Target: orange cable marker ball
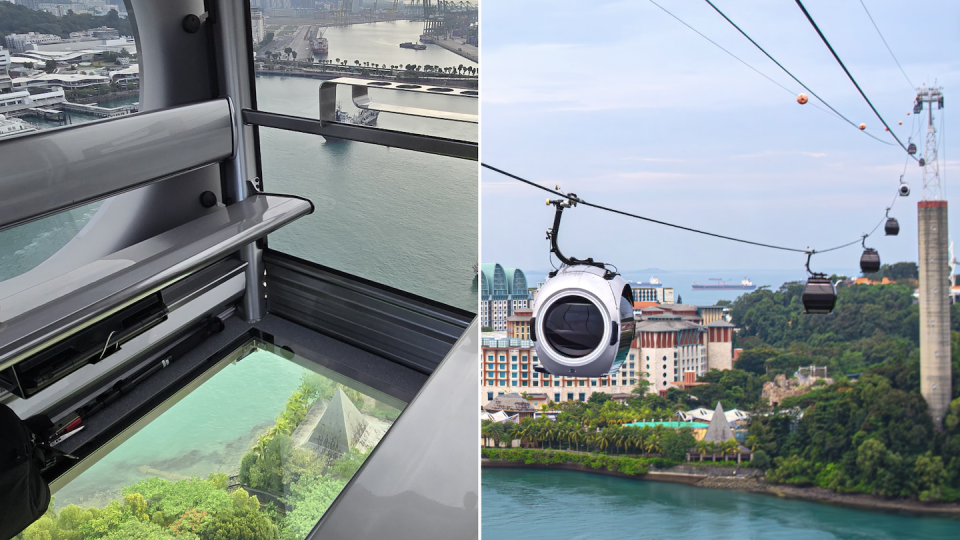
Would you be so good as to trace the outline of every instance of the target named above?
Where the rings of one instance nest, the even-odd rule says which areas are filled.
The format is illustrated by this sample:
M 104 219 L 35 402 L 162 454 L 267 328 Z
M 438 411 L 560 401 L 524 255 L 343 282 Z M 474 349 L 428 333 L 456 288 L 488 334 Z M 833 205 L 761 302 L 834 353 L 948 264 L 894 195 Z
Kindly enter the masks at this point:
M 899 121 L 899 125 L 902 125 L 904 123 L 901 121 Z
M 866 129 L 866 125 L 865 123 L 861 123 L 859 126 L 860 131 L 861 130 L 865 130 Z
M 808 96 L 804 93 L 800 93 L 797 98 L 797 102 L 802 105 L 807 103 L 808 101 Z

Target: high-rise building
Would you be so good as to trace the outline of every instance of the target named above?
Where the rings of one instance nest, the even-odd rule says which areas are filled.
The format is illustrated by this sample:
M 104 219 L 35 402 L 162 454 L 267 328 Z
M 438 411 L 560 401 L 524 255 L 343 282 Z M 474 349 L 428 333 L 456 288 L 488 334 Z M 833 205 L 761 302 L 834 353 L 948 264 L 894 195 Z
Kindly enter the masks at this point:
M 527 280 L 523 271 L 515 268 L 505 268 L 497 263 L 486 263 L 481 265 L 480 274 L 480 317 L 481 327 L 489 327 L 496 331 L 507 331 L 507 320 L 517 309 L 526 309 L 532 307 L 533 295 L 528 291 Z
M 9 51 L 0 46 L 0 93 L 12 92 L 12 80 L 9 74 L 10 62 L 10 56 Z
M 264 20 L 262 10 L 258 7 L 251 7 L 250 12 L 251 16 L 252 38 L 253 45 L 256 45 L 262 42 L 264 38 Z

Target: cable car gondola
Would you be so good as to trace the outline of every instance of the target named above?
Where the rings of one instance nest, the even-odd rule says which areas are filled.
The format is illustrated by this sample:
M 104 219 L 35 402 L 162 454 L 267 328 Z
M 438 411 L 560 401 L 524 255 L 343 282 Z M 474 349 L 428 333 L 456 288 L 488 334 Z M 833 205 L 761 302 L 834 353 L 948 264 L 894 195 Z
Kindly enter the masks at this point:
M 551 273 L 541 288 L 534 303 L 531 335 L 543 372 L 558 376 L 599 377 L 618 371 L 626 358 L 634 337 L 635 325 L 631 288 L 620 275 L 607 269 L 605 264 L 589 258 L 584 260 L 564 256 L 558 248 L 557 239 L 563 209 L 576 205 L 577 200 L 575 194 L 569 194 L 567 202 L 560 199 L 547 202 L 556 206 L 554 225 L 548 232 L 552 252 L 563 264 L 562 268 Z
M 865 246 L 865 241 L 868 235 L 864 234 L 862 239 L 862 243 L 864 250 L 860 260 L 860 267 L 863 274 L 873 274 L 880 270 L 881 264 L 880 258 L 878 253 L 875 249 Z
M 926 164 L 925 160 L 924 158 L 920 158 L 919 161 L 919 165 L 920 167 L 924 167 Z
M 828 314 L 832 312 L 836 302 L 836 289 L 832 281 L 824 273 L 813 273 L 809 268 L 809 262 L 812 252 L 809 252 L 806 268 L 810 275 L 804 287 L 801 298 L 806 314 Z
M 907 150 L 908 154 L 913 155 L 915 155 L 917 151 L 917 148 L 915 144 L 911 142 L 911 143 L 908 144 Z
M 898 222 L 896 218 L 888 218 L 885 224 L 884 230 L 886 236 L 897 236 L 899 232 L 900 227 Z

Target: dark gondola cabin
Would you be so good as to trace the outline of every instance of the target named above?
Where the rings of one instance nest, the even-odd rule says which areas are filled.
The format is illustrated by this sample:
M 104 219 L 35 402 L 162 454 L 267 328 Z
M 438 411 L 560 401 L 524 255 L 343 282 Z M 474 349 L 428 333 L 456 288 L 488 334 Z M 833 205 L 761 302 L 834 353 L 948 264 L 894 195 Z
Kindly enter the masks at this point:
M 900 229 L 899 224 L 896 218 L 888 218 L 885 224 L 884 230 L 887 236 L 897 236 Z
M 807 314 L 827 314 L 832 312 L 836 302 L 836 290 L 834 285 L 830 279 L 823 274 L 815 274 L 808 279 L 803 291 L 801 299 Z
M 881 264 L 879 255 L 877 251 L 870 248 L 866 248 L 861 256 L 860 263 L 861 271 L 865 274 L 871 274 L 880 270 Z
M 912 155 L 916 155 L 917 149 L 916 144 L 912 142 L 908 144 L 907 149 L 908 154 Z

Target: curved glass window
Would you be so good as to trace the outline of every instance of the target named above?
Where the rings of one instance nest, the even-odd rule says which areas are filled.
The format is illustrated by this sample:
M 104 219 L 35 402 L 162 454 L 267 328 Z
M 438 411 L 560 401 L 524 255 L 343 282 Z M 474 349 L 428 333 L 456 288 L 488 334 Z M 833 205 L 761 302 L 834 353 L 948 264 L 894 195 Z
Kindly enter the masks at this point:
M 603 340 L 604 334 L 604 322 L 600 309 L 592 302 L 580 296 L 568 296 L 558 300 L 552 304 L 544 315 L 544 337 L 550 345 L 560 353 L 570 357 L 577 358 L 586 356 L 595 350 Z
M 32 31 L 45 36 L 48 41 L 32 45 L 22 40 L 10 40 L 0 48 L 0 141 L 63 127 L 89 123 L 133 113 L 139 111 L 140 95 L 139 51 L 136 46 L 135 28 L 123 2 L 108 5 L 104 16 L 76 15 L 70 24 L 80 26 L 68 28 L 62 18 L 44 11 L 31 11 L 23 7 L 34 27 L 24 28 L 23 33 Z M 80 233 L 102 205 L 101 201 L 69 210 L 0 232 L 0 282 L 25 274 L 46 261 Z M 64 261 L 59 270 L 64 271 L 71 261 Z

